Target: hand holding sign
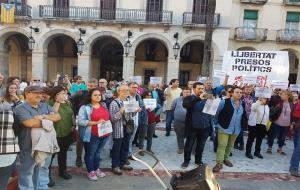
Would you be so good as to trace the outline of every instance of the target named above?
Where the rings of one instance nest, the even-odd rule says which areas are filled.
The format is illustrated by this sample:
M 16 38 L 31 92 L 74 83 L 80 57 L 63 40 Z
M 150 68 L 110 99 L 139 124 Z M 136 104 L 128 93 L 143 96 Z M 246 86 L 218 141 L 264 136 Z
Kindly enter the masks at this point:
M 142 76 L 130 76 L 129 78 L 129 82 L 134 82 L 140 85 L 142 84 Z
M 162 83 L 162 77 L 150 77 L 150 84 L 158 84 L 158 85 Z

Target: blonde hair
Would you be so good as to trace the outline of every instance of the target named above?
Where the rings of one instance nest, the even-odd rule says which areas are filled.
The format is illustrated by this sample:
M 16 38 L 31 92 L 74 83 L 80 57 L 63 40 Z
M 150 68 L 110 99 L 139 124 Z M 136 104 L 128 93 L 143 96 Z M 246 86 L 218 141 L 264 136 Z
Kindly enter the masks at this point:
M 280 97 L 282 94 L 286 94 L 288 97 L 288 101 L 291 102 L 293 101 L 293 97 L 291 92 L 288 90 L 284 90 L 280 91 Z

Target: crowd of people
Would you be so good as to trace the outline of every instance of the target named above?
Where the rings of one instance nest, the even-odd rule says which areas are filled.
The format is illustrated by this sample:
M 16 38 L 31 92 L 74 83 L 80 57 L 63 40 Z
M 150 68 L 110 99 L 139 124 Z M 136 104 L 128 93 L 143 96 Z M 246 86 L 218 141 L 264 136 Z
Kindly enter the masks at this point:
M 285 89 L 281 90 L 275 89 L 271 98 L 255 97 L 255 86 L 236 86 L 228 85 L 228 75 L 221 86 L 214 87 L 212 80 L 201 81 L 188 81 L 185 87 L 179 88 L 179 79 L 172 79 L 168 85 L 150 84 L 142 86 L 135 82 L 119 81 L 112 81 L 108 83 L 106 79 L 91 79 L 85 82 L 80 75 L 71 80 L 66 76 L 58 76 L 54 84 L 44 84 L 40 79 L 32 79 L 29 84 L 16 77 L 10 77 L 6 79 L 0 73 L 0 189 L 6 189 L 9 178 L 16 169 L 20 172 L 18 182 L 20 190 L 39 189 L 46 189 L 55 185 L 51 175 L 51 168 L 53 160 L 57 154 L 59 176 L 67 181 L 72 178 L 67 169 L 67 154 L 71 144 L 76 143 L 76 166 L 81 167 L 85 163 L 88 179 L 94 181 L 107 175 L 101 169 L 101 159 L 103 147 L 108 144 L 110 151 L 112 173 L 116 175 L 122 175 L 123 171 L 132 170 L 131 163 L 134 145 L 155 155 L 152 145 L 152 138 L 157 138 L 155 132 L 156 124 L 160 122 L 161 112 L 165 113 L 166 132 L 164 136 L 169 137 L 173 127 L 177 138 L 178 156 L 183 154 L 184 162 L 180 165 L 183 169 L 188 167 L 194 150 L 195 154 L 195 164 L 201 166 L 204 148 L 209 136 L 213 141 L 216 154 L 216 164 L 213 168 L 214 173 L 223 169 L 223 164 L 229 167 L 233 167 L 230 157 L 233 147 L 245 152 L 245 157 L 251 159 L 255 157 L 263 159 L 263 152 L 273 154 L 272 147 L 276 138 L 278 143 L 277 153 L 285 156 L 284 147 L 286 138 L 292 138 L 290 134 L 293 134 L 294 144 L 294 151 L 290 161 L 289 170 L 292 176 L 300 177 L 299 169 L 300 153 L 300 100 L 298 92 L 291 92 Z M 221 99 L 214 115 L 203 112 L 207 102 L 217 98 Z M 156 99 L 156 108 L 147 108 L 143 99 Z M 138 102 L 135 110 L 127 111 L 125 105 L 129 101 Z M 260 150 L 263 138 L 267 138 L 268 150 Z M 244 143 L 244 134 L 247 130 L 248 134 L 246 145 Z M 252 156 L 252 146 L 255 140 L 255 150 Z M 144 156 L 144 151 L 139 151 L 139 156 Z M 85 153 L 82 161 L 83 148 Z

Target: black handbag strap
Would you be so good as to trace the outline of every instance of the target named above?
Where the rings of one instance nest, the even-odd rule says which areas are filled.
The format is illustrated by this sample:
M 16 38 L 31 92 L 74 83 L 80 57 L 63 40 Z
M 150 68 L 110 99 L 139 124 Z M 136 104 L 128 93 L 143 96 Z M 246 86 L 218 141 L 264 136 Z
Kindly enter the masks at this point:
M 262 124 L 263 118 L 264 120 L 265 112 L 265 106 L 267 105 L 264 105 L 264 111 L 261 122 L 259 123 Z

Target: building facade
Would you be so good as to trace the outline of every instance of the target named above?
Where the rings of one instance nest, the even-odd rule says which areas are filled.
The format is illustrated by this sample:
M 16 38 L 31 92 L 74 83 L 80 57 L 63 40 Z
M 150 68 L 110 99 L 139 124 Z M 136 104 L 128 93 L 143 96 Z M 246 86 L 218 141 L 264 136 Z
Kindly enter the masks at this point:
M 185 83 L 189 80 L 195 80 L 200 76 L 202 63 L 208 0 L 77 0 L 0 0 L 5 3 L 16 3 L 15 24 L 0 24 L 0 72 L 7 76 L 17 76 L 28 80 L 33 77 L 48 81 L 55 81 L 57 73 L 73 76 L 78 74 L 82 76 L 85 80 L 89 78 L 127 79 L 131 76 L 142 76 L 146 84 L 151 76 L 163 77 L 165 83 L 173 78 L 179 78 L 181 83 Z M 298 30 L 300 4 L 295 0 L 216 0 L 216 11 L 212 44 L 212 57 L 211 64 L 214 69 L 220 69 L 224 52 L 228 50 L 288 50 L 290 54 L 290 79 L 296 81 L 298 77 L 298 60 L 300 36 Z M 78 54 L 78 48 L 77 44 L 79 39 L 84 43 L 81 54 Z M 35 42 L 33 49 L 28 46 L 28 40 L 31 36 Z M 177 41 L 180 45 L 178 56 L 173 47 Z M 131 48 L 124 47 L 129 38 Z M 174 33 L 178 33 L 178 40 L 174 38 Z M 128 31 L 132 32 L 132 36 L 128 37 Z

